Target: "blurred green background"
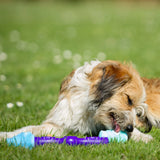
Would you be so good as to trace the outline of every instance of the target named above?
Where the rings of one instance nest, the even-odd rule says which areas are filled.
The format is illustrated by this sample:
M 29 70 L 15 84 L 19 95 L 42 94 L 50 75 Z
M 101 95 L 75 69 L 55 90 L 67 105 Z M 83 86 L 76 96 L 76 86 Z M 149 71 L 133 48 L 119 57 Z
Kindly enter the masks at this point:
M 160 54 L 160 7 L 158 1 L 126 1 L 94 1 L 78 0 L 74 3 L 69 1 L 38 1 L 33 3 L 30 1 L 6 0 L 0 3 L 0 131 L 10 131 L 26 125 L 39 124 L 43 121 L 57 100 L 60 84 L 64 77 L 74 69 L 84 64 L 84 62 L 98 59 L 103 60 L 111 59 L 122 61 L 132 62 L 136 69 L 140 72 L 141 76 L 149 77 L 160 77 L 160 70 L 159 66 Z M 131 141 L 126 144 L 115 144 L 107 146 L 94 146 L 89 148 L 81 147 L 74 148 L 65 146 L 52 146 L 38 147 L 30 151 L 21 148 L 9 147 L 4 143 L 0 143 L 0 159 L 49 159 L 53 158 L 58 159 L 122 159 L 160 159 L 160 145 L 159 130 L 153 129 L 151 133 L 155 139 L 151 144 L 137 143 Z M 22 102 L 23 106 L 19 107 L 16 102 Z M 11 108 L 7 108 L 9 103 L 13 104 Z M 129 148 L 133 151 L 132 153 Z

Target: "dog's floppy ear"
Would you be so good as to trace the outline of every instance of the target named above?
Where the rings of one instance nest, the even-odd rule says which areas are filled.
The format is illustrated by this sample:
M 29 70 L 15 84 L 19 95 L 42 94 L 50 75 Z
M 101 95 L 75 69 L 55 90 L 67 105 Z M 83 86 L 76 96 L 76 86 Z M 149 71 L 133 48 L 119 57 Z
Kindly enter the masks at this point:
M 111 64 L 105 64 L 97 66 L 97 68 L 94 68 L 94 69 L 90 78 L 90 79 L 93 83 L 92 82 L 91 88 L 93 92 L 94 95 L 95 93 L 95 98 L 92 102 L 92 104 L 96 105 L 97 107 L 101 105 L 105 100 L 111 98 L 114 94 L 117 89 L 123 86 L 128 82 L 130 81 L 132 77 L 130 73 L 129 72 L 129 68 L 126 66 L 119 63 L 118 64 L 114 63 L 109 63 Z

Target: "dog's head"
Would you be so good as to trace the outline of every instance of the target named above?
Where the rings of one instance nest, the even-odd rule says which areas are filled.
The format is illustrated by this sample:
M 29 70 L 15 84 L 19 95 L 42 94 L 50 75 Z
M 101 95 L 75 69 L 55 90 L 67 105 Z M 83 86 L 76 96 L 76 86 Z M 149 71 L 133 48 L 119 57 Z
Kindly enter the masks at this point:
M 94 68 L 90 74 L 88 76 L 90 83 L 91 81 L 90 91 L 90 95 L 92 95 L 91 105 L 90 106 L 94 108 L 96 110 L 94 118 L 96 122 L 104 125 L 106 129 L 113 129 L 117 132 L 121 131 L 119 130 L 125 131 L 132 132 L 135 125 L 136 117 L 136 109 L 138 106 L 142 106 L 143 103 L 144 105 L 145 99 L 145 90 L 143 86 L 143 83 L 138 73 L 133 69 L 131 65 L 125 65 L 115 61 L 106 61 L 101 63 L 100 63 L 96 66 Z

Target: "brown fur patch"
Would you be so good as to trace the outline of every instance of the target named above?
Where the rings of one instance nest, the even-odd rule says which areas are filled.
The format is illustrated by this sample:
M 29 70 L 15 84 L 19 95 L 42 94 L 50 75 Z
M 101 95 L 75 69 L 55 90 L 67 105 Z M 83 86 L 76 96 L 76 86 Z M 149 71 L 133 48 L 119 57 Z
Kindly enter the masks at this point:
M 73 70 L 62 82 L 60 88 L 60 90 L 59 94 L 65 93 L 68 87 L 68 85 L 72 78 L 75 72 L 75 70 Z
M 122 88 L 123 89 L 123 93 L 125 92 L 127 93 L 119 97 L 121 97 L 120 101 L 121 103 L 126 102 L 128 97 L 133 97 L 132 100 L 133 100 L 135 105 L 138 103 L 138 98 L 136 97 L 140 97 L 142 94 L 142 83 L 137 72 L 130 66 L 122 64 L 118 62 L 112 61 L 104 61 L 95 67 L 88 77 L 91 82 L 91 94 L 96 93 L 96 97 L 94 100 L 95 102 L 100 104 L 107 99 L 111 97 L 118 88 Z M 128 107 L 126 108 L 130 110 L 131 107 Z M 137 92 L 138 89 L 139 91 L 138 93 L 133 92 L 135 91 Z M 124 90 L 126 87 L 126 91 Z M 125 86 L 123 85 L 128 84 Z M 132 82 L 132 83 L 129 82 L 133 81 Z M 135 95 L 138 94 L 138 96 Z

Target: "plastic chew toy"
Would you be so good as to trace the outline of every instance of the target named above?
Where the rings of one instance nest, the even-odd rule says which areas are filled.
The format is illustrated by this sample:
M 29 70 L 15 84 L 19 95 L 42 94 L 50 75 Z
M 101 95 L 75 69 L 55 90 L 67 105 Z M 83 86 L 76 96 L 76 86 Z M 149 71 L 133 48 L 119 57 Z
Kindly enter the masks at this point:
M 122 131 L 118 132 L 118 133 L 113 130 L 109 130 L 103 131 L 103 130 L 99 132 L 99 137 L 108 137 L 109 141 L 109 142 L 114 141 L 120 142 L 124 142 L 128 140 L 128 136 L 127 133 Z
M 70 145 L 85 145 L 102 144 L 107 144 L 112 141 L 114 140 L 118 142 L 124 142 L 128 140 L 128 137 L 126 133 L 121 131 L 117 133 L 112 130 L 109 130 L 105 131 L 100 131 L 99 136 L 100 137 L 91 137 L 79 138 L 75 136 L 66 136 L 62 138 L 50 137 L 36 137 L 30 132 L 23 132 L 11 138 L 7 138 L 7 143 L 10 145 L 18 146 L 22 146 L 26 148 L 30 148 L 30 149 L 38 145 L 48 144 L 52 143 L 56 144 L 60 144 L 64 143 Z

